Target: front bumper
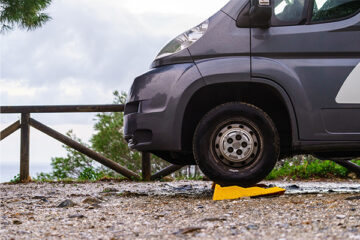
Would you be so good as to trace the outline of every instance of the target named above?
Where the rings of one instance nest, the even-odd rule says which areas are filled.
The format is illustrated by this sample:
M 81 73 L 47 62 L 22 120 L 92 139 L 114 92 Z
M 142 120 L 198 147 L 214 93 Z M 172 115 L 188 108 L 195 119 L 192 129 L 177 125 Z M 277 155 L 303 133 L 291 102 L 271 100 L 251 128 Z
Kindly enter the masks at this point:
M 139 150 L 139 151 L 162 150 L 169 148 L 169 142 L 163 142 L 161 137 L 158 137 L 164 134 L 162 132 L 158 127 L 157 124 L 153 124 L 156 122 L 161 122 L 163 118 L 161 113 L 136 113 L 134 114 L 125 115 L 124 118 L 125 123 L 124 128 L 125 138 L 130 148 Z
M 184 92 L 192 82 L 202 77 L 193 63 L 184 63 L 165 66 L 154 69 L 135 79 L 130 91 L 125 109 L 124 118 L 124 135 L 131 148 L 141 151 L 181 151 L 181 134 L 182 112 L 185 108 L 184 104 L 187 104 L 182 101 Z

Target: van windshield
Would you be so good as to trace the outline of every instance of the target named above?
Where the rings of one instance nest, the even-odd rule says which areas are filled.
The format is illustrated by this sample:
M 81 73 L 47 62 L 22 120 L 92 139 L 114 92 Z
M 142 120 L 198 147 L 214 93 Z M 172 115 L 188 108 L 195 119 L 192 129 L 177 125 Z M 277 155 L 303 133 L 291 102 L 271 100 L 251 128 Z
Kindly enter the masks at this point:
M 313 11 L 313 15 L 311 20 L 314 22 L 319 21 L 325 21 L 334 20 L 345 17 L 349 16 L 359 11 L 360 7 L 360 0 L 315 0 Z

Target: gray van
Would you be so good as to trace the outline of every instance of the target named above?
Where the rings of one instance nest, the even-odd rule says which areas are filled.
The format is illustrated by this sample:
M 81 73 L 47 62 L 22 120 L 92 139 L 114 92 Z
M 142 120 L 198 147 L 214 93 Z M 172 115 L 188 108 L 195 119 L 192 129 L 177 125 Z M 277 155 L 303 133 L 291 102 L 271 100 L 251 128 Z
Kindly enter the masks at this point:
M 152 153 L 174 164 L 182 165 L 197 164 L 206 176 L 223 185 L 234 184 L 245 186 L 253 185 L 267 176 L 279 159 L 299 154 L 311 154 L 321 159 L 346 160 L 360 156 L 360 0 L 232 0 L 213 16 L 199 25 L 177 37 L 164 47 L 154 61 L 150 71 L 136 78 L 131 88 L 125 110 L 125 137 L 131 148 Z

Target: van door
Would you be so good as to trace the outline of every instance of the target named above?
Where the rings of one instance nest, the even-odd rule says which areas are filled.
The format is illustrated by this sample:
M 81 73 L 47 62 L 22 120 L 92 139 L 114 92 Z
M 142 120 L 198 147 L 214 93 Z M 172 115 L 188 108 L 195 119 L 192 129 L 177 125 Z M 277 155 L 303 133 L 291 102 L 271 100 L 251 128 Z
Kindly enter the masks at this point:
M 253 28 L 251 32 L 251 40 L 252 78 L 266 78 L 276 82 L 283 87 L 288 94 L 294 107 L 298 123 L 299 136 L 301 140 L 332 140 L 341 141 L 345 140 L 360 141 L 360 135 L 360 4 L 360 0 L 273 0 L 273 13 L 271 27 L 267 29 Z

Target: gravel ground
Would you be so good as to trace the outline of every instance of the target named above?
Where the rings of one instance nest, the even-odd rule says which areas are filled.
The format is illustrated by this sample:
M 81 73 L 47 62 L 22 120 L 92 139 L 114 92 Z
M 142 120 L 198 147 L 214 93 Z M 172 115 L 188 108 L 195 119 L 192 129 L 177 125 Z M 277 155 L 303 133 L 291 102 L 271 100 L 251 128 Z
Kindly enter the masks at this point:
M 270 184 L 288 188 L 287 194 L 278 197 L 266 198 L 248 198 L 237 200 L 216 202 L 211 200 L 212 193 L 211 182 L 193 181 L 141 183 L 119 182 L 106 182 L 81 184 L 43 183 L 34 183 L 19 185 L 0 184 L 0 239 L 166 239 L 360 239 L 360 181 L 338 183 L 271 182 Z

